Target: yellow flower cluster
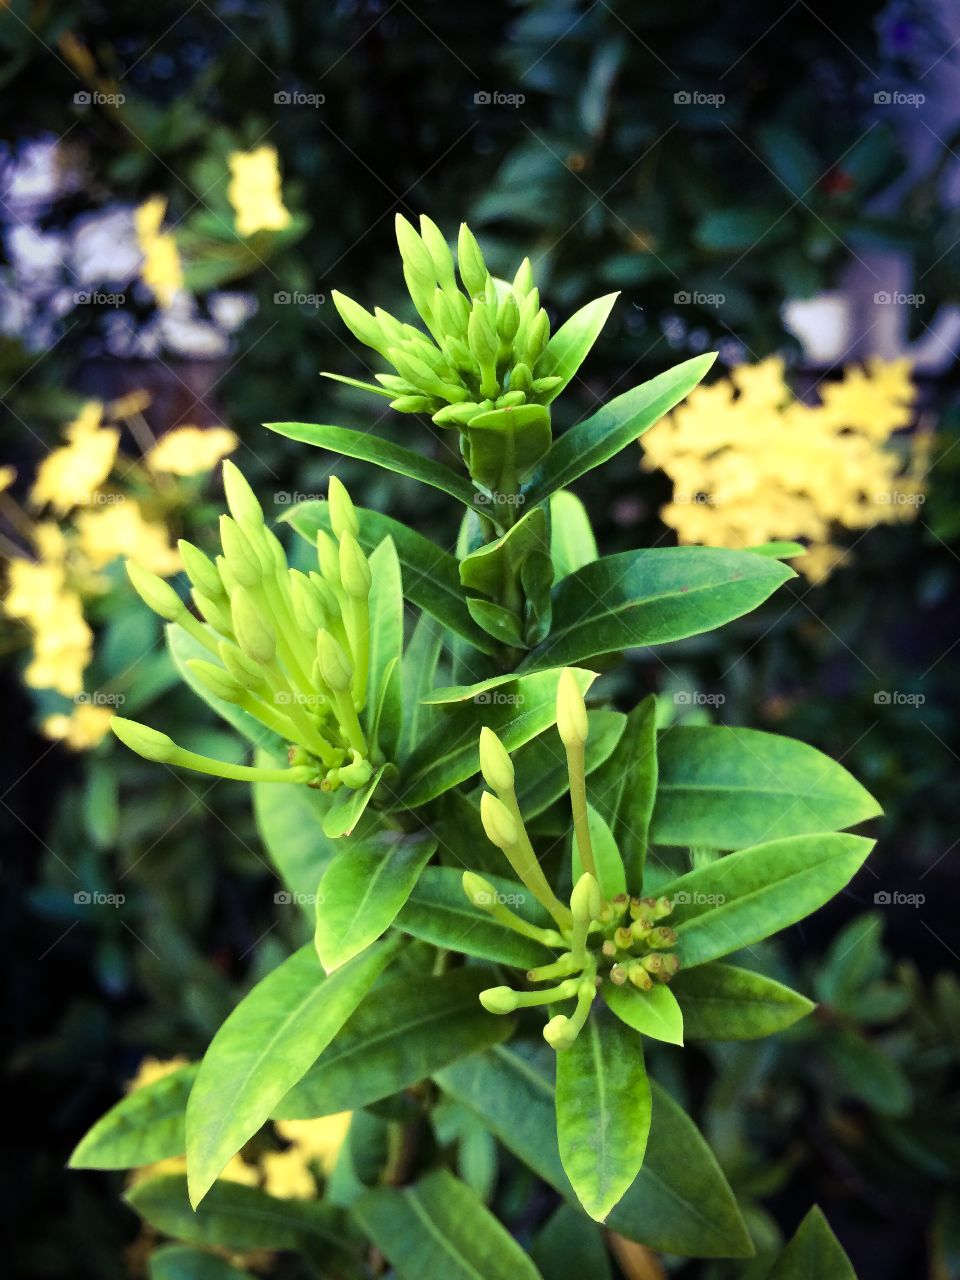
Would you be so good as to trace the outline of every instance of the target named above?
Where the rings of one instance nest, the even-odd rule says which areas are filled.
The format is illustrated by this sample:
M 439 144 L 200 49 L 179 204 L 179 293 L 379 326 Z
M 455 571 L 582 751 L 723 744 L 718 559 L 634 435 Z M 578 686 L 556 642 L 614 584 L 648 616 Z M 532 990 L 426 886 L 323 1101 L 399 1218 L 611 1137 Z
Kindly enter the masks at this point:
M 236 232 L 244 239 L 262 230 L 277 231 L 285 229 L 291 223 L 291 215 L 283 203 L 277 153 L 274 147 L 265 145 L 248 152 L 237 151 L 230 154 L 228 161 L 231 177 L 227 194 L 235 213 Z
M 186 477 L 206 473 L 239 444 L 236 436 L 226 428 L 182 427 L 170 431 L 145 453 L 146 467 L 131 461 L 119 478 L 132 477 L 131 485 L 104 487 L 117 466 L 121 421 L 132 419 L 149 404 L 149 396 L 137 391 L 108 406 L 90 400 L 64 429 L 65 444 L 52 450 L 38 467 L 29 495 L 30 512 L 21 509 L 7 492 L 17 475 L 12 467 L 0 467 L 0 509 L 28 545 L 28 554 L 12 554 L 7 563 L 7 588 L 3 603 L 5 615 L 24 624 L 31 634 L 32 654 L 23 679 L 32 688 L 53 690 L 77 703 L 71 711 L 48 716 L 43 725 L 44 734 L 78 751 L 95 746 L 107 732 L 112 710 L 82 699 L 85 670 L 92 660 L 94 635 L 84 616 L 84 601 L 116 588 L 100 572 L 121 555 L 153 573 L 168 577 L 182 568 L 179 553 L 171 544 L 166 515 L 168 509 L 189 501 L 190 492 L 180 492 L 166 476 Z M 45 509 L 70 523 L 34 518 Z
M 222 1179 L 262 1187 L 268 1194 L 285 1199 L 314 1199 L 317 1195 L 317 1184 L 312 1170 L 315 1165 L 327 1178 L 332 1173 L 349 1129 L 353 1113 L 343 1112 L 312 1120 L 274 1122 L 278 1135 L 289 1144 L 284 1150 L 264 1153 L 256 1164 L 235 1155 L 221 1174 Z M 130 1092 L 151 1084 L 187 1064 L 187 1058 L 180 1057 L 164 1060 L 148 1057 L 143 1060 L 136 1076 L 129 1084 Z M 158 1173 L 186 1172 L 185 1157 L 175 1157 L 134 1171 L 133 1182 Z
M 908 361 L 869 360 L 864 368 L 848 367 L 842 380 L 824 385 L 819 404 L 809 405 L 796 398 L 786 384 L 782 360 L 774 358 L 734 369 L 729 379 L 696 389 L 676 411 L 642 438 L 645 470 L 663 469 L 674 482 L 673 499 L 660 513 L 681 541 L 744 549 L 771 541 L 803 539 L 810 544 L 808 555 L 797 563 L 815 581 L 826 577 L 844 553 L 830 539 L 839 528 L 856 529 L 913 518 L 923 498 L 923 469 L 929 437 L 921 437 L 906 450 L 890 447 L 890 436 L 909 424 L 915 393 Z
M 174 233 L 161 231 L 167 205 L 166 198 L 155 195 L 135 210 L 134 219 L 138 242 L 143 258 L 141 277 L 162 307 L 169 308 L 184 284 L 183 271 Z

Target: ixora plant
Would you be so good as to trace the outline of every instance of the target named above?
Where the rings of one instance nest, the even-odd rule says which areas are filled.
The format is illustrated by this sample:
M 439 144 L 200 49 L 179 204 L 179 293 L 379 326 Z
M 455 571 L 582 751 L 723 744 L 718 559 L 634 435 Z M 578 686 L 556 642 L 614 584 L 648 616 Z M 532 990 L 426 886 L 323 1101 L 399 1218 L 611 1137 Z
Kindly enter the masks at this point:
M 781 560 L 802 550 L 788 543 L 742 551 L 689 546 L 599 556 L 585 509 L 566 486 L 631 444 L 701 380 L 713 357 L 697 357 L 619 396 L 554 440 L 549 405 L 576 374 L 613 306 L 614 296 L 591 302 L 552 334 L 526 261 L 511 284 L 491 277 L 474 237 L 463 227 L 456 262 L 437 228 L 424 217 L 419 234 L 401 217 L 397 231 L 409 294 L 426 331 L 338 296 L 337 307 L 352 332 L 394 367 L 368 386 L 457 436 L 468 475 L 370 434 L 321 425 L 273 424 L 284 435 L 373 463 L 441 490 L 465 507 L 455 557 L 380 512 L 355 509 L 342 484 L 284 517 L 308 543 L 294 569 L 240 472 L 227 462 L 221 557 L 182 546 L 194 609 L 166 582 L 133 569 L 133 585 L 169 624 L 170 647 L 185 680 L 256 747 L 252 765 L 218 762 L 180 748 L 159 731 L 116 718 L 112 727 L 127 745 L 149 758 L 251 783 L 263 838 L 286 887 L 278 899 L 303 906 L 316 936 L 256 985 L 221 1026 L 203 1058 L 130 1095 L 98 1123 L 73 1154 L 76 1168 L 136 1168 L 186 1153 L 187 1173 L 138 1180 L 128 1199 L 153 1227 L 190 1245 L 298 1249 L 318 1275 L 366 1276 L 385 1257 L 401 1278 L 536 1277 L 541 1237 L 528 1255 L 483 1204 L 491 1184 L 466 1154 L 477 1139 L 498 1143 L 578 1210 L 559 1209 L 545 1230 L 554 1249 L 585 1250 L 607 1271 L 600 1227 L 674 1256 L 748 1258 L 755 1250 L 732 1191 L 694 1122 L 644 1068 L 645 1043 L 751 1039 L 785 1029 L 812 1009 L 810 1000 L 749 967 L 752 944 L 810 914 L 847 885 L 873 844 L 845 830 L 877 815 L 877 804 L 838 764 L 800 742 L 744 728 L 662 723 L 653 696 L 625 714 L 604 704 L 602 676 L 620 652 L 702 634 L 750 611 L 794 574 Z M 218 1177 L 237 1154 L 279 1143 L 269 1124 L 346 1112 L 355 1113 L 337 1168 L 311 1201 L 284 1201 Z M 852 1268 L 816 1210 L 775 1264 L 777 1275 L 852 1276 Z

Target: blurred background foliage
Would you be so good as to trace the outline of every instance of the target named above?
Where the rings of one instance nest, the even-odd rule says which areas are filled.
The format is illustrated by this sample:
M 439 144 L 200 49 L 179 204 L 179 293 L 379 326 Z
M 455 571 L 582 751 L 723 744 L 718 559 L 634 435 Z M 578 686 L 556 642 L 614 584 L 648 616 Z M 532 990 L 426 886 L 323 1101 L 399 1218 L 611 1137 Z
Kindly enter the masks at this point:
M 812 1020 L 768 1043 L 660 1055 L 654 1067 L 701 1118 L 762 1239 L 791 1233 L 811 1200 L 820 1202 L 861 1272 L 872 1277 L 960 1277 L 956 1074 L 960 1037 L 955 918 L 958 884 L 954 809 L 957 603 L 956 343 L 939 326 L 960 293 L 960 233 L 954 196 L 957 125 L 943 106 L 955 68 L 955 14 L 930 2 L 797 3 L 776 14 L 764 3 L 545 0 L 461 6 L 430 0 L 304 6 L 288 0 L 201 0 L 196 4 L 9 0 L 0 7 L 0 461 L 18 468 L 17 497 L 84 402 L 146 390 L 148 429 L 227 424 L 241 440 L 236 457 L 278 517 L 296 496 L 320 493 L 334 463 L 356 496 L 452 546 L 455 516 L 442 496 L 265 433 L 262 421 L 305 419 L 376 429 L 441 456 L 447 438 L 317 376 L 322 368 L 364 377 L 365 363 L 328 301 L 332 289 L 402 312 L 392 214 L 428 212 L 450 235 L 465 217 L 505 274 L 529 252 L 554 318 L 608 289 L 623 291 L 612 321 L 556 415 L 560 426 L 686 355 L 717 346 L 726 365 L 782 354 L 795 392 L 809 399 L 851 359 L 921 350 L 915 422 L 936 433 L 917 519 L 846 536 L 853 553 L 821 583 L 798 579 L 750 619 L 664 653 L 633 653 L 615 693 L 625 706 L 656 690 L 668 711 L 795 734 L 841 760 L 885 805 L 877 856 L 845 895 L 763 961 L 823 1003 Z M 28 1122 L 13 1139 L 6 1202 L 19 1229 L 8 1265 L 24 1278 L 142 1274 L 144 1246 L 110 1179 L 62 1171 L 75 1138 L 117 1097 L 145 1054 L 196 1056 L 242 991 L 304 934 L 297 910 L 277 900 L 244 787 L 157 770 L 107 740 L 80 754 L 38 736 L 50 701 L 22 684 L 27 635 L 8 619 L 3 629 L 6 884 L 3 933 L 11 947 L 11 1041 L 6 1080 Z M 236 748 L 168 671 L 156 626 L 125 586 L 117 561 L 109 589 L 86 613 L 97 637 L 87 690 L 129 689 L 128 713 L 159 699 L 178 740 L 223 757 Z M 641 474 L 639 451 L 582 488 L 605 551 L 673 538 L 658 514 L 672 491 L 663 473 Z M 275 147 L 291 222 L 287 230 L 237 236 L 227 195 L 231 153 Z M 164 309 L 142 282 L 133 210 L 160 195 L 185 265 L 186 288 Z M 478 1183 L 528 1244 L 553 1206 L 507 1158 L 495 1183 L 480 1139 Z M 852 326 L 831 355 L 817 350 L 786 308 L 824 297 L 851 299 Z M 219 495 L 210 487 L 169 528 L 202 543 Z M 764 1273 L 725 1264 L 687 1264 L 682 1274 L 716 1280 Z M 655 1261 L 622 1255 L 624 1276 L 658 1276 Z M 4 548 L 23 546 L 4 515 Z

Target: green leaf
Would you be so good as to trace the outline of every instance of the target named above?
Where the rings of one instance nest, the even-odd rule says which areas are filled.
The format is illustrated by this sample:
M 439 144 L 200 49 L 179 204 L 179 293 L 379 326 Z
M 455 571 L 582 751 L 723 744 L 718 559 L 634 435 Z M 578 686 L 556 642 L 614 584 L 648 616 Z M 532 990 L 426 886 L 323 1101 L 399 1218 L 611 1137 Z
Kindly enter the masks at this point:
M 597 878 L 604 896 L 608 900 L 627 892 L 627 881 L 622 859 L 610 828 L 600 813 L 588 802 L 588 821 L 596 868 Z M 584 872 L 576 839 L 570 835 L 572 883 L 576 884 Z
M 694 870 L 661 887 L 659 891 L 673 899 L 674 908 L 670 923 L 678 932 L 677 950 L 684 968 L 702 964 L 758 942 L 812 913 L 844 888 L 869 854 L 874 841 L 844 833 L 788 837 L 735 852 Z
M 512 751 L 530 741 L 554 723 L 556 718 L 556 693 L 560 672 L 555 670 L 531 675 L 502 677 L 473 686 L 462 686 L 456 691 L 461 705 L 443 706 L 432 735 L 411 755 L 402 779 L 401 802 L 410 808 L 421 805 L 479 772 L 479 735 L 481 726 L 487 725 L 497 733 L 507 750 Z M 578 670 L 573 673 L 584 695 L 596 677 L 594 672 Z
M 363 998 L 396 950 L 396 943 L 382 943 L 372 947 L 330 976 L 324 976 L 312 944 L 300 949 L 258 983 L 233 1011 L 215 1035 L 202 1062 L 187 1106 L 187 1147 L 191 1202 L 196 1208 L 230 1159 L 268 1118 L 274 1106 L 316 1060 Z
M 565 321 L 553 335 L 536 363 L 535 377 L 559 376 L 562 380 L 544 399 L 544 403 L 550 403 L 562 392 L 572 379 L 595 343 L 620 293 L 616 292 L 593 300 L 585 305 Z
M 529 558 L 542 551 L 545 560 L 549 547 L 549 541 L 546 511 L 539 506 L 527 512 L 506 534 L 492 542 L 485 544 L 461 560 L 459 573 L 462 585 L 473 591 L 479 591 L 497 602 L 510 597 L 511 591 L 520 597 L 520 573 Z M 542 591 L 548 596 L 551 583 L 548 579 L 542 583 Z
M 830 1228 L 821 1210 L 815 1205 L 808 1213 L 768 1275 L 767 1280 L 857 1280 L 855 1272 L 845 1252 Z
M 492 493 L 510 495 L 515 493 L 519 484 L 548 452 L 551 444 L 550 413 L 543 405 L 528 403 L 518 406 L 491 410 L 473 417 L 465 430 L 467 444 L 466 455 L 471 476 Z M 496 504 L 491 509 L 496 516 Z
M 650 694 L 629 713 L 623 733 L 615 750 L 593 781 L 589 789 L 611 829 L 624 864 L 628 886 L 636 892 L 642 887 L 649 839 L 649 829 L 657 791 L 658 765 L 656 742 L 656 697 Z
M 527 969 L 549 962 L 555 955 L 539 943 L 500 924 L 471 904 L 462 890 L 462 870 L 445 867 L 429 867 L 424 871 L 396 920 L 398 927 L 415 937 L 441 947 L 496 962 Z M 511 910 L 541 926 L 548 924 L 538 904 L 521 884 L 499 877 L 486 876 L 503 896 Z
M 399 674 L 394 674 L 402 659 L 404 627 L 403 593 L 400 563 L 392 539 L 387 537 L 369 557 L 372 579 L 369 601 L 369 686 L 367 710 L 368 724 L 387 760 L 392 760 L 396 752 L 402 719 L 402 686 Z
M 321 1202 L 275 1198 L 255 1188 L 227 1181 L 216 1182 L 198 1209 L 192 1209 L 187 1193 L 187 1179 L 182 1175 L 160 1175 L 138 1183 L 125 1195 L 126 1202 L 156 1230 L 189 1243 L 241 1250 L 261 1248 L 296 1250 L 308 1239 L 340 1252 L 345 1248 L 345 1238 L 340 1215 Z
M 476 495 L 471 483 L 449 467 L 423 455 L 365 432 L 351 430 L 336 426 L 288 422 L 263 424 L 280 435 L 328 450 L 333 453 L 369 462 L 384 468 L 391 473 L 411 478 L 446 493 L 472 509 Z M 389 399 L 395 393 L 387 392 Z
M 329 839 L 336 840 L 343 836 L 353 834 L 386 772 L 390 770 L 391 776 L 396 774 L 392 766 L 381 765 L 363 788 L 353 790 L 343 787 L 326 812 L 323 821 L 323 832 Z
M 418 619 L 408 646 L 402 668 L 402 726 L 397 756 L 397 761 L 404 762 L 417 745 L 429 732 L 432 724 L 433 714 L 422 702 L 433 688 L 443 641 L 443 630 L 430 614 L 423 612 Z
M 437 840 L 425 832 L 408 833 L 392 830 L 376 830 L 365 836 L 354 839 L 334 858 L 321 879 L 317 895 L 315 944 L 321 963 L 328 973 L 339 968 L 381 936 L 392 923 L 437 846 Z
M 674 993 L 668 985 L 656 984 L 647 992 L 640 991 L 629 982 L 620 987 L 610 981 L 604 981 L 601 990 L 602 997 L 618 1019 L 634 1030 L 655 1039 L 677 1045 L 684 1044 L 684 1015 Z
M 140 1168 L 165 1159 L 182 1155 L 186 1149 L 184 1117 L 189 1094 L 198 1070 L 198 1064 L 190 1064 L 132 1092 L 115 1105 L 93 1126 L 76 1147 L 69 1161 L 69 1167 L 87 1169 L 127 1169 Z
M 516 1027 L 512 1018 L 491 1016 L 479 1005 L 479 992 L 492 984 L 491 974 L 483 967 L 463 967 L 438 976 L 425 976 L 412 983 L 407 975 L 380 981 L 372 990 L 310 1070 L 273 1109 L 275 1119 L 305 1119 L 365 1107 L 413 1085 L 455 1061 L 506 1039 Z
M 779 559 L 792 559 L 807 554 L 807 549 L 803 544 L 787 541 L 778 541 L 746 548 L 752 553 Z
M 784 1029 L 808 1014 L 816 1005 L 799 993 L 773 979 L 751 971 L 726 964 L 712 963 L 679 972 L 672 980 L 671 987 L 683 1010 L 684 1030 L 687 1039 L 744 1040 L 766 1037 Z
M 148 1261 L 149 1280 L 255 1280 L 251 1272 L 239 1270 L 222 1257 L 186 1246 L 173 1244 L 163 1246 L 150 1253 Z
M 557 1054 L 556 1103 L 558 1141 L 562 1165 L 583 1207 L 593 1219 L 603 1222 L 633 1183 L 643 1162 L 651 1119 L 651 1091 L 643 1060 L 642 1043 L 620 1020 L 595 1007 L 573 1045 Z
M 652 822 L 652 839 L 660 844 L 733 850 L 775 838 L 849 828 L 882 812 L 874 799 L 840 764 L 802 741 L 756 730 L 721 726 L 680 726 L 665 729 L 658 737 L 659 782 Z
M 413 604 L 429 613 L 447 628 L 484 653 L 495 654 L 496 645 L 470 618 L 459 582 L 458 562 L 454 557 L 398 521 L 375 511 L 358 508 L 357 513 L 361 524 L 359 543 L 369 555 L 387 535 L 393 539 L 401 567 L 406 597 Z M 330 530 L 328 503 L 319 501 L 301 503 L 283 517 L 313 546 L 319 529 Z
M 637 440 L 639 436 L 679 403 L 703 378 L 716 358 L 714 352 L 692 358 L 609 401 L 594 414 L 567 431 L 554 443 L 527 495 L 527 502 L 539 503 L 558 490 L 565 488 L 574 480 L 606 461 Z
M 365 1195 L 351 1209 L 362 1228 L 392 1265 L 399 1280 L 425 1280 L 439 1276 L 446 1280 L 539 1280 L 538 1273 L 521 1248 L 479 1200 L 475 1192 L 445 1169 L 438 1169 L 402 1190 L 382 1188 Z
M 548 732 L 539 736 L 513 754 L 518 802 L 523 817 L 529 821 L 541 813 L 568 791 L 568 776 L 565 750 L 558 736 Z M 608 759 L 620 740 L 628 718 L 618 712 L 600 709 L 588 711 L 589 734 L 585 749 L 585 769 L 588 776 Z
M 909 1115 L 913 1102 L 913 1092 L 910 1080 L 904 1068 L 885 1051 L 856 1031 L 833 1028 L 820 1047 L 828 1077 L 830 1094 L 837 1097 L 857 1099 L 882 1116 L 903 1117 Z
M 661 1087 L 652 1081 L 652 1117 L 646 1153 L 639 1175 L 609 1218 L 607 1226 L 623 1235 L 658 1250 L 688 1257 L 748 1257 L 754 1252 L 734 1196 L 712 1153 L 692 1121 Z M 572 1203 L 578 1203 L 561 1164 L 553 1123 L 554 1107 L 553 1073 L 556 1055 L 544 1046 L 500 1046 L 464 1059 L 436 1074 L 441 1089 L 478 1113 L 499 1140 L 535 1172 Z
M 317 885 L 326 867 L 337 852 L 337 844 L 323 834 L 323 823 L 331 798 L 314 789 L 303 786 L 279 786 L 268 783 L 254 783 L 252 787 L 254 810 L 258 831 L 268 854 L 287 888 L 300 902 L 309 903 L 309 917 L 313 918 L 313 901 Z M 264 763 L 270 758 L 257 752 L 256 763 Z
M 709 631 L 752 610 L 795 573 L 780 562 L 745 552 L 714 548 L 685 546 L 621 553 L 599 559 L 564 578 L 553 591 L 553 627 L 548 638 L 524 659 L 519 670 L 541 670 L 547 667 L 569 665 L 621 650 L 665 643 Z
M 551 495 L 549 505 L 551 528 L 550 548 L 556 582 L 598 558 L 599 553 L 587 510 L 579 498 L 569 491 L 561 490 Z
M 501 604 L 467 595 L 466 606 L 471 617 L 481 629 L 500 643 L 509 647 L 526 648 L 523 636 L 523 625 L 520 616 Z
M 600 1229 L 569 1205 L 561 1204 L 536 1238 L 531 1249 L 531 1257 L 546 1280 L 568 1280 L 572 1277 L 582 1277 L 586 1280 L 611 1280 L 610 1264 Z

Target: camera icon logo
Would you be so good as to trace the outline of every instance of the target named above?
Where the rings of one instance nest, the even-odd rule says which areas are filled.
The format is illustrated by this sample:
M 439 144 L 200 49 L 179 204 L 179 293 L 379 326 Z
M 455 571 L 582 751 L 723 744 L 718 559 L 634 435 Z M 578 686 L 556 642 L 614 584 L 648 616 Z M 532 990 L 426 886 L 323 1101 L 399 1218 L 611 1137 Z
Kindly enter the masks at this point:
M 874 93 L 873 99 L 875 104 L 880 105 L 889 105 L 893 99 L 890 91 L 882 90 Z
M 674 294 L 674 303 L 677 305 L 689 305 L 691 301 L 691 295 L 686 291 L 679 291 Z
M 276 105 L 289 105 L 291 101 L 291 94 L 287 91 L 278 91 L 274 93 L 273 100 Z
M 489 91 L 479 91 L 475 93 L 473 98 L 475 105 L 489 105 L 492 100 L 491 95 Z
M 875 905 L 889 905 L 891 902 L 891 894 L 887 891 L 876 891 L 873 899 Z
M 90 105 L 92 101 L 92 94 L 88 91 L 78 91 L 73 96 L 73 101 L 75 105 Z
M 874 701 L 875 705 L 890 705 L 891 701 L 891 696 L 889 691 L 879 691 L 874 694 Z
M 277 891 L 273 896 L 274 903 L 278 905 L 290 905 L 293 901 L 293 895 L 288 891 Z
M 690 92 L 682 90 L 675 92 L 673 100 L 676 105 L 689 105 L 692 100 Z
M 276 291 L 273 296 L 273 303 L 279 305 L 289 305 L 291 301 L 291 296 L 289 292 L 285 291 Z
M 74 903 L 78 905 L 89 905 L 92 900 L 92 895 L 87 891 L 78 891 L 73 896 Z

